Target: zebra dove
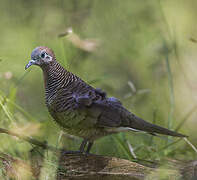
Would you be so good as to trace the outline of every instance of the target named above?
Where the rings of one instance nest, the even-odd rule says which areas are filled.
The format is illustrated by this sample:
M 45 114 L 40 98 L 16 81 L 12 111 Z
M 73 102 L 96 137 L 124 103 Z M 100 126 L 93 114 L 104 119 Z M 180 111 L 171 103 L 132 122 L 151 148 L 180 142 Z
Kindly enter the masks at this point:
M 89 152 L 94 141 L 99 138 L 110 134 L 127 131 L 141 131 L 149 133 L 153 135 L 160 134 L 178 137 L 187 137 L 184 135 L 159 126 L 155 125 L 143 120 L 127 110 L 118 99 L 111 97 L 107 97 L 106 93 L 100 89 L 93 88 L 78 77 L 65 69 L 56 61 L 55 55 L 51 49 L 47 47 L 40 46 L 34 49 L 31 55 L 31 59 L 24 69 L 28 68 L 32 65 L 37 65 L 42 69 L 44 78 L 45 90 L 45 95 L 46 105 L 52 117 L 63 129 L 63 130 L 69 134 L 83 138 L 82 143 L 78 152 Z

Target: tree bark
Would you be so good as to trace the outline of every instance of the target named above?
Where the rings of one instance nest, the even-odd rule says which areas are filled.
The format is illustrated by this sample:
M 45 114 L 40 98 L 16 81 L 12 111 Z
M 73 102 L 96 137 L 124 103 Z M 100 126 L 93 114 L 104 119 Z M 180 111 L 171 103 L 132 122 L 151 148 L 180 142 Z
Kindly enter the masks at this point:
M 186 180 L 197 180 L 197 160 L 191 161 L 181 161 L 169 159 L 165 159 L 158 162 L 150 162 L 143 160 L 138 159 L 138 163 L 133 162 L 128 160 L 121 159 L 113 157 L 109 157 L 91 154 L 87 155 L 84 154 L 66 155 L 61 150 L 54 147 L 50 146 L 45 142 L 41 142 L 37 140 L 30 137 L 21 135 L 2 128 L 0 128 L 0 133 L 4 133 L 13 136 L 17 137 L 22 140 L 26 141 L 35 146 L 30 153 L 30 157 L 31 163 L 26 162 L 22 160 L 12 157 L 4 152 L 0 152 L 0 160 L 3 166 L 3 173 L 6 177 L 14 179 L 22 179 L 21 170 L 28 177 L 33 177 L 40 180 L 40 174 L 44 158 L 40 153 L 38 154 L 37 148 L 41 148 L 39 152 L 49 150 L 53 152 L 57 155 L 60 154 L 59 161 L 59 167 L 57 171 L 57 180 L 100 180 L 143 180 L 141 179 L 149 180 L 157 180 L 161 179 L 170 180 L 177 180 L 181 179 Z
M 166 179 L 173 180 L 182 178 L 185 180 L 197 180 L 197 161 L 185 162 L 174 160 L 169 159 L 164 161 L 165 166 L 158 163 L 153 163 L 148 165 L 144 165 L 126 160 L 113 157 L 108 157 L 96 155 L 64 155 L 62 154 L 60 158 L 59 164 L 59 168 L 57 174 L 57 180 L 100 180 L 100 179 L 105 180 L 144 180 L 142 179 L 151 180 Z

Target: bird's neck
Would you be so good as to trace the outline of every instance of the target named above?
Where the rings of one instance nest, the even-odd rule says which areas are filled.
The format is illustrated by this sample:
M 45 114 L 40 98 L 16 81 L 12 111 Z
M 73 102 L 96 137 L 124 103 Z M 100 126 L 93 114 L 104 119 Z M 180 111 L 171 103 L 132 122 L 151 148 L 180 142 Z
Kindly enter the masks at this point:
M 57 89 L 66 86 L 69 82 L 69 80 L 70 72 L 69 72 L 60 65 L 57 61 L 54 61 L 49 64 L 45 66 L 41 67 L 43 71 L 44 79 L 45 91 L 46 99 L 49 98 L 54 95 L 57 91 Z
M 52 61 L 51 63 L 44 66 L 41 66 L 41 67 L 43 71 L 44 79 L 45 87 L 47 87 L 49 85 L 53 84 L 55 82 L 60 83 L 61 78 L 67 71 L 56 61 Z

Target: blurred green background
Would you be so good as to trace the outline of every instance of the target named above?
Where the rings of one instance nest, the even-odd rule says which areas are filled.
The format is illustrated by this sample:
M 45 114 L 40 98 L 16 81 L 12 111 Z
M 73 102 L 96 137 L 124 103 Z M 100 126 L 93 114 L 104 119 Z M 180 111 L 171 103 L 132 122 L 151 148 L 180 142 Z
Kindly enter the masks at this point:
M 61 0 L 57 1 L 47 0 L 40 1 L 20 0 L 0 0 L 0 7 L 0 127 L 28 135 L 40 140 L 46 140 L 51 145 L 74 150 L 78 149 L 81 139 L 62 134 L 59 127 L 53 122 L 47 111 L 44 101 L 44 87 L 42 73 L 38 67 L 31 67 L 29 71 L 25 72 L 24 67 L 30 58 L 31 51 L 36 47 L 41 45 L 50 47 L 54 50 L 57 60 L 65 67 L 95 87 L 101 88 L 111 96 L 119 98 L 128 109 L 137 115 L 150 122 L 187 134 L 191 142 L 197 146 L 197 135 L 196 131 L 197 125 L 197 100 L 196 96 L 197 82 L 197 46 L 196 42 L 197 36 L 197 25 L 195 24 L 197 16 L 197 0 L 191 0 L 187 1 L 183 0 L 126 0 L 122 1 L 112 0 Z M 130 159 L 134 158 L 129 151 L 128 142 L 132 146 L 137 157 L 141 159 L 148 159 L 153 160 L 167 157 L 190 160 L 196 158 L 196 153 L 183 140 L 176 142 L 177 138 L 155 137 L 146 134 L 129 132 L 131 133 L 121 133 L 97 140 L 91 152 L 93 153 Z M 4 152 L 23 159 L 28 159 L 28 153 L 33 147 L 27 143 L 4 134 L 0 134 L 0 151 Z M 85 39 L 91 39 L 98 46 L 95 50 L 88 52 L 82 49 L 67 36 L 59 38 L 58 36 L 66 31 L 71 26 L 75 36 L 79 36 L 82 42 L 86 43 Z

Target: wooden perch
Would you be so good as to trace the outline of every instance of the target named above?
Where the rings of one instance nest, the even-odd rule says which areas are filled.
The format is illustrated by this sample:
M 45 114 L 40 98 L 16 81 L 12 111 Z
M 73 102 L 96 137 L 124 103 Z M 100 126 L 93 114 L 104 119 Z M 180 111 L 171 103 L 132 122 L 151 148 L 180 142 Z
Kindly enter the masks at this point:
M 20 135 L 16 133 L 0 128 L 0 133 L 5 133 L 9 135 L 17 137 L 30 143 L 36 145 L 30 153 L 31 155 L 30 157 L 31 163 L 26 162 L 22 160 L 14 158 L 0 151 L 0 159 L 3 163 L 4 168 L 7 175 L 6 176 L 16 179 L 21 175 L 21 169 L 25 170 L 27 174 L 31 174 L 38 180 L 41 171 L 44 155 L 42 158 L 41 154 L 36 155 L 37 149 L 38 147 L 44 150 L 49 150 L 55 153 L 56 156 L 60 155 L 59 160 L 59 167 L 57 171 L 57 180 L 98 180 L 98 179 L 105 180 L 140 180 L 144 179 L 149 180 L 157 180 L 161 179 L 170 180 L 182 179 L 187 180 L 197 180 L 197 161 L 183 161 L 173 160 L 167 159 L 160 162 L 144 163 L 147 161 L 138 161 L 138 163 L 127 160 L 111 157 L 89 154 L 90 155 L 81 154 L 69 155 L 61 152 L 63 151 L 48 145 L 44 142 L 41 142 L 30 137 Z
M 60 158 L 59 168 L 57 174 L 57 180 L 64 180 L 68 179 L 79 180 L 88 180 L 92 179 L 97 180 L 97 179 L 108 180 L 114 179 L 115 180 L 124 180 L 129 179 L 133 180 L 144 179 L 144 178 L 147 174 L 151 172 L 152 169 L 136 163 L 130 161 L 112 157 L 108 157 L 96 155 L 62 155 Z
M 109 157 L 96 155 L 61 155 L 59 163 L 59 167 L 57 174 L 57 180 L 70 180 L 68 179 L 77 180 L 101 180 L 99 179 L 106 180 L 141 180 L 146 178 L 146 180 L 161 179 L 171 180 L 183 178 L 185 180 L 190 180 L 194 178 L 193 180 L 197 180 L 197 161 L 185 162 L 174 160 L 165 160 L 165 166 L 158 164 L 152 164 L 156 167 L 150 167 L 126 160 L 113 157 Z

